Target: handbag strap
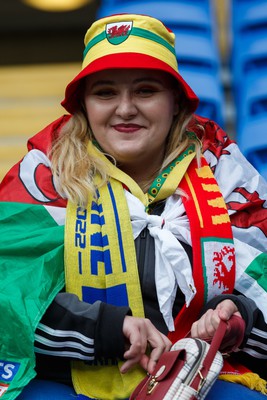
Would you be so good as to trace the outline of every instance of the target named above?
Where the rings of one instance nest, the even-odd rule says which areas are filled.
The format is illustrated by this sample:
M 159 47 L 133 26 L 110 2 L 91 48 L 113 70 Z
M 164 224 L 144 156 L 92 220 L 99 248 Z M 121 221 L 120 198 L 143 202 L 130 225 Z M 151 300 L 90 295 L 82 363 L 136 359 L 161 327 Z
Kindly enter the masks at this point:
M 196 376 L 194 380 L 190 386 L 196 390 L 199 390 L 199 385 L 200 387 L 204 383 L 209 371 L 211 365 L 219 349 L 228 327 L 233 324 L 238 323 L 239 316 L 232 315 L 229 321 L 225 321 L 221 320 L 217 329 L 211 341 L 209 349 L 203 362 L 202 368 Z

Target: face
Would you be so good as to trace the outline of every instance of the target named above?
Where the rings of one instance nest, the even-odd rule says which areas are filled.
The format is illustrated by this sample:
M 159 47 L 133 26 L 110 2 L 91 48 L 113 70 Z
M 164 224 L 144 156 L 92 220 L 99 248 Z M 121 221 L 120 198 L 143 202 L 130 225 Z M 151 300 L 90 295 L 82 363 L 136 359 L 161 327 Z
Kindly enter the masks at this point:
M 87 78 L 85 93 L 85 106 L 91 129 L 97 141 L 103 150 L 114 157 L 121 168 L 132 165 L 137 167 L 140 163 L 147 162 L 161 164 L 164 153 L 165 143 L 174 117 L 178 112 L 178 103 L 175 99 L 173 82 L 171 77 L 162 71 L 128 69 L 130 70 L 110 70 L 98 72 Z

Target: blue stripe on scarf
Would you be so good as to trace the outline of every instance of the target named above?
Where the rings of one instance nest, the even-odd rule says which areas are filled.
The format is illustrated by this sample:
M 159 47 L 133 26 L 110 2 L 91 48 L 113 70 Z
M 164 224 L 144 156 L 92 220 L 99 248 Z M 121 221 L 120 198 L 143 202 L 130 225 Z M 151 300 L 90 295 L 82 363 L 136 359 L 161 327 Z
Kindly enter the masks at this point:
M 117 306 L 129 306 L 126 284 L 124 283 L 110 287 L 102 288 L 97 288 L 89 286 L 82 286 L 82 297 L 83 301 L 93 304 L 96 301 L 100 301 Z M 104 235 L 100 232 L 97 232 L 92 235 L 90 239 L 91 271 L 92 275 L 98 275 L 98 267 L 100 262 L 104 266 L 106 275 L 113 274 L 110 251 L 108 247 L 109 243 L 108 236 Z M 110 184 L 107 185 L 114 213 L 116 227 L 116 231 L 118 236 L 119 249 L 122 267 L 122 271 L 126 273 L 126 263 L 122 239 L 122 233 L 118 210 L 113 190 Z M 90 220 L 91 224 L 95 224 L 101 226 L 105 225 L 105 219 L 103 215 L 103 208 L 101 203 L 93 201 L 91 206 L 93 211 Z M 82 270 L 81 261 L 79 259 L 79 269 Z M 98 200 L 99 198 L 99 192 L 98 194 Z
M 87 302 L 92 304 L 97 301 L 100 301 L 117 306 L 129 306 L 126 285 L 124 284 L 120 284 L 112 287 L 100 289 L 101 288 L 96 288 L 85 286 L 82 287 L 82 295 L 83 301 Z
M 114 194 L 111 186 L 110 183 L 107 184 L 110 195 L 114 211 L 114 213 L 116 225 L 118 237 L 119 247 L 121 258 L 122 268 L 123 272 L 126 272 L 126 266 L 125 257 L 123 249 L 122 238 L 120 223 L 118 213 L 117 207 Z

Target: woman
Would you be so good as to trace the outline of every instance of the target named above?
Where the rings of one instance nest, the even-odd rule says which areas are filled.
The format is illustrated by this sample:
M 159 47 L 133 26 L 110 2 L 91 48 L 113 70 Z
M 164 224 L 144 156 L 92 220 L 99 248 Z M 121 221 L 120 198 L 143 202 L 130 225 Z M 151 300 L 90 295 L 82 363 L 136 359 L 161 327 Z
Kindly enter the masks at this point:
M 266 183 L 242 156 L 237 147 L 215 123 L 193 114 L 198 104 L 198 98 L 179 74 L 174 47 L 174 35 L 159 21 L 148 16 L 122 14 L 105 18 L 94 23 L 86 34 L 83 69 L 67 87 L 63 106 L 70 113 L 54 122 L 29 141 L 29 152 L 7 175 L 0 186 L 2 239 L 0 250 L 3 270 L 11 284 L 3 286 L 2 303 L 6 310 L 3 322 L 5 329 L 1 356 L 3 367 L 12 365 L 10 374 L 2 373 L 4 397 L 24 399 L 77 398 L 127 399 L 146 371 L 152 372 L 161 354 L 170 349 L 171 344 L 188 333 L 201 338 L 212 337 L 221 319 L 228 320 L 234 314 L 241 316 L 246 324 L 245 335 L 231 338 L 233 354 L 207 398 L 263 398 L 265 391 L 264 365 L 267 355 L 264 345 L 266 333 L 266 300 L 264 269 L 267 230 L 265 215 Z M 14 329 L 20 332 L 20 346 L 14 343 Z

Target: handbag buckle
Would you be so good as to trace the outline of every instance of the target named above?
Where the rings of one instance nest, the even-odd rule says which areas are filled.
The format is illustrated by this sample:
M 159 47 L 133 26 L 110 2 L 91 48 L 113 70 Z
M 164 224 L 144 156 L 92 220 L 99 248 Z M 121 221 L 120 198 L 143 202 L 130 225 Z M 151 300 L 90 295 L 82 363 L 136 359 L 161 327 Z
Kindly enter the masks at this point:
M 147 390 L 147 394 L 151 394 L 155 387 L 157 386 L 158 382 L 157 380 L 156 382 L 156 377 L 154 376 L 152 376 L 148 384 Z
M 202 371 L 198 370 L 198 373 L 200 377 L 200 381 L 197 389 L 197 393 L 199 393 L 201 390 L 203 386 L 206 381 L 206 377 L 205 379 L 201 372 Z

